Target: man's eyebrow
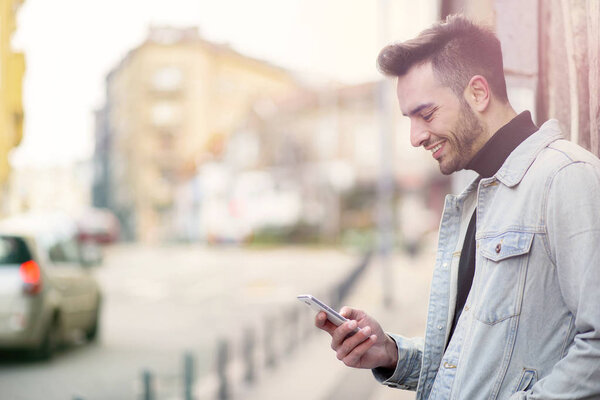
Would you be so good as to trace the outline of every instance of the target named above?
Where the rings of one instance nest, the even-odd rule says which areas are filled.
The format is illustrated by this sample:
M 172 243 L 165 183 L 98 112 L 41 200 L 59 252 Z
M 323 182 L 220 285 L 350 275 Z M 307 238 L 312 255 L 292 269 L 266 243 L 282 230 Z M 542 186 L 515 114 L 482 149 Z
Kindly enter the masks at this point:
M 428 108 L 434 105 L 434 103 L 427 103 L 423 104 L 420 104 L 420 105 L 416 107 L 407 114 L 403 112 L 403 116 L 412 116 L 416 114 L 417 114 L 424 109 Z

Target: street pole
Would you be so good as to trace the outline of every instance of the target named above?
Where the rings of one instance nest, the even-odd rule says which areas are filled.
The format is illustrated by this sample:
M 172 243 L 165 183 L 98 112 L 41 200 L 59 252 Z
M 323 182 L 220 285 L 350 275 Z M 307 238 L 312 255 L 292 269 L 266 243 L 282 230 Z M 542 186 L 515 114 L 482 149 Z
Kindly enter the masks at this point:
M 393 239 L 394 231 L 393 227 L 394 217 L 392 206 L 394 191 L 393 166 L 393 142 L 391 138 L 393 131 L 393 126 L 391 118 L 391 105 L 389 100 L 390 86 L 389 80 L 385 79 L 377 85 L 377 96 L 379 111 L 380 147 L 380 167 L 377 190 L 377 210 L 378 246 L 379 262 L 381 267 L 383 304 L 387 309 L 393 305 L 393 286 L 391 266 L 391 252 L 393 248 Z M 379 12 L 379 35 L 382 46 L 388 42 L 388 24 L 389 0 L 379 0 L 378 4 Z

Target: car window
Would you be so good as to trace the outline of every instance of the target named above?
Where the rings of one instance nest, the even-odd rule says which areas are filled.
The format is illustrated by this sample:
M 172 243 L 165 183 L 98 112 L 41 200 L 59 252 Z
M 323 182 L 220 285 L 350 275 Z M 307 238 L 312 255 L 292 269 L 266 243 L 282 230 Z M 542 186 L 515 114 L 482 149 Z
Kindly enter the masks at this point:
M 10 236 L 0 236 L 0 266 L 12 265 L 17 264 L 21 264 L 27 261 L 31 260 L 31 255 L 26 244 L 22 238 Z
M 58 242 L 54 244 L 49 248 L 48 252 L 50 260 L 55 263 L 62 263 L 64 262 L 75 263 L 80 261 L 79 251 L 76 241 L 71 239 Z

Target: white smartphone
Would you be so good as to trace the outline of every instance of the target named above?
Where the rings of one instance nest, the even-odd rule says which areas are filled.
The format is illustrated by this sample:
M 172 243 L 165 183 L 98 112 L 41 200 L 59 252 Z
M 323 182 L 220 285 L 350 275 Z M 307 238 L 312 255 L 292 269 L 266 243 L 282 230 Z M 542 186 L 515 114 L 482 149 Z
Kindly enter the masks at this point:
M 317 312 L 324 311 L 327 315 L 328 320 L 337 326 L 342 324 L 348 320 L 336 311 L 318 299 L 313 296 L 308 294 L 303 295 L 298 295 L 297 298 Z M 360 329 L 357 327 L 351 334 L 357 333 Z

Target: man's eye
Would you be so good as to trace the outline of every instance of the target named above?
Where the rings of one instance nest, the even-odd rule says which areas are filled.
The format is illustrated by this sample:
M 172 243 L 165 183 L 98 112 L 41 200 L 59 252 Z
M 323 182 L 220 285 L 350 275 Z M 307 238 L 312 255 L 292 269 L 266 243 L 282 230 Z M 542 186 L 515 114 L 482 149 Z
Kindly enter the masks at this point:
M 426 114 L 421 117 L 427 122 L 431 121 L 433 117 L 434 113 L 435 112 L 431 112 L 431 113 Z

